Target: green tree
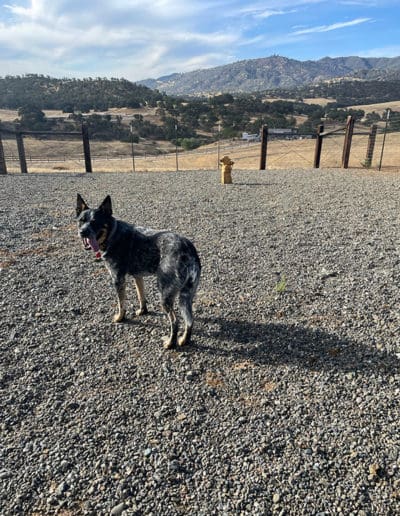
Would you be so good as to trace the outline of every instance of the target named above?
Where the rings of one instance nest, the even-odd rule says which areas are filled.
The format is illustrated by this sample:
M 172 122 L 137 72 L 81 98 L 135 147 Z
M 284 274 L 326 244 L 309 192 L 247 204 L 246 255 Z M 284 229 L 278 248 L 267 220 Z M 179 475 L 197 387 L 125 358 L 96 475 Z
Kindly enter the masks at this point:
M 45 130 L 50 128 L 51 124 L 46 118 L 44 112 L 35 106 L 30 105 L 26 105 L 19 108 L 18 113 L 20 120 L 21 127 L 28 130 L 36 131 Z
M 379 114 L 374 111 L 370 113 L 368 113 L 366 114 L 364 123 L 367 125 L 371 125 L 376 123 L 380 121 L 381 119 L 381 118 L 380 114 Z
M 390 131 L 400 131 L 400 112 L 392 111 L 391 110 L 388 127 Z
M 180 138 L 182 139 L 178 139 L 178 145 L 180 145 L 184 150 L 189 151 L 187 150 L 192 150 L 200 146 L 201 142 L 201 141 L 195 138 Z

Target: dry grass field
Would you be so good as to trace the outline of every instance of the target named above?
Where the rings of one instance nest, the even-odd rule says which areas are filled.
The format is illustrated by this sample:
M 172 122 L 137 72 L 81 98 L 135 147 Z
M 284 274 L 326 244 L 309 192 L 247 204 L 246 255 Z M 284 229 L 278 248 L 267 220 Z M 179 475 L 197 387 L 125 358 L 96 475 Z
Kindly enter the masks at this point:
M 134 170 L 138 172 L 178 170 L 212 170 L 218 168 L 218 157 L 228 154 L 235 162 L 234 169 L 258 169 L 260 160 L 260 144 L 237 141 L 225 141 L 220 143 L 219 149 L 216 143 L 202 147 L 193 151 L 183 152 L 180 148 L 177 157 L 174 145 L 169 142 L 149 141 L 134 145 L 134 161 L 132 157 L 131 143 L 91 141 L 91 152 L 94 172 L 125 172 Z M 83 146 L 81 140 L 41 140 L 24 137 L 28 171 L 34 173 L 62 171 L 75 172 L 82 172 L 84 168 Z M 272 140 L 268 142 L 267 168 L 313 168 L 315 140 L 308 139 L 296 140 Z M 343 131 L 324 139 L 320 167 L 325 168 L 340 167 L 344 140 Z M 368 127 L 356 128 L 352 146 L 349 167 L 354 168 L 364 168 L 368 141 Z M 387 133 L 384 152 L 382 159 L 382 169 L 400 169 L 400 133 Z M 4 138 L 3 143 L 9 173 L 16 173 L 20 171 L 15 140 Z M 157 118 L 154 108 L 128 109 L 110 109 L 107 113 L 128 119 L 135 114 L 141 114 L 148 120 L 156 124 Z M 375 111 L 383 114 L 387 108 L 400 112 L 400 101 L 354 107 L 370 112 Z M 378 134 L 371 169 L 379 168 L 383 139 L 383 134 Z M 17 118 L 17 111 L 0 109 L 0 120 L 11 121 Z M 323 105 L 335 99 L 304 99 L 305 102 Z M 68 115 L 59 111 L 46 111 L 46 116 L 50 118 Z
M 177 170 L 214 170 L 218 168 L 218 156 L 229 155 L 235 162 L 234 169 L 251 170 L 258 169 L 260 160 L 260 143 L 221 142 L 218 152 L 217 144 L 208 145 L 192 151 L 184 152 L 180 150 L 177 157 L 172 145 L 154 141 L 144 146 L 136 146 L 134 162 L 136 172 L 164 171 Z M 82 144 L 79 140 L 74 141 L 36 140 L 25 137 L 25 146 L 28 171 L 34 173 L 63 171 L 74 172 L 84 172 L 84 164 Z M 299 168 L 308 169 L 313 167 L 315 140 L 311 139 L 296 140 L 273 140 L 268 143 L 267 168 L 272 169 Z M 134 170 L 130 144 L 119 142 L 91 142 L 92 163 L 94 172 L 128 172 Z M 320 168 L 335 168 L 341 166 L 344 135 L 338 134 L 324 139 Z M 400 170 L 400 133 L 387 133 L 382 162 L 382 169 Z M 354 134 L 349 167 L 364 169 L 368 139 L 368 134 Z M 5 140 L 3 144 L 7 160 L 8 173 L 16 173 L 20 171 L 15 140 Z M 383 140 L 383 135 L 378 133 L 371 169 L 377 169 L 379 165 Z
M 17 112 L 16 110 L 4 109 L 0 109 L 0 121 L 9 122 L 10 122 L 14 121 L 17 117 Z
M 400 112 L 400 100 L 396 101 L 381 103 L 364 105 L 360 105 L 350 106 L 349 109 L 359 109 L 364 110 L 366 114 L 376 111 L 375 112 L 381 115 L 385 113 L 387 109 L 391 109 L 393 111 Z
M 154 123 L 159 123 L 159 116 L 156 115 L 156 108 L 146 107 L 141 108 L 110 108 L 109 110 L 102 112 L 92 110 L 90 114 L 96 113 L 102 115 L 120 116 L 124 119 L 125 118 L 129 119 L 133 117 L 133 115 L 138 114 L 142 115 L 145 119 Z M 18 114 L 17 110 L 5 109 L 0 109 L 0 121 L 8 122 L 12 122 L 18 118 Z M 65 113 L 60 110 L 42 110 L 47 118 L 68 118 L 71 113 Z
M 310 105 L 319 105 L 324 106 L 332 102 L 336 102 L 336 99 L 334 98 L 327 98 L 318 97 L 314 98 L 305 98 L 304 97 L 303 102 Z

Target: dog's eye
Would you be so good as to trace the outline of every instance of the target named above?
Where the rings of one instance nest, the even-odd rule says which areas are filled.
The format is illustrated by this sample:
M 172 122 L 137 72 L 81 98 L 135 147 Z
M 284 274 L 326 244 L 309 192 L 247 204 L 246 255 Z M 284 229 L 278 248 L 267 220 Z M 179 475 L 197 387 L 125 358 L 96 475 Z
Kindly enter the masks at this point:
M 83 224 L 89 222 L 90 220 L 90 216 L 88 212 L 86 211 L 82 213 L 78 219 L 79 224 Z

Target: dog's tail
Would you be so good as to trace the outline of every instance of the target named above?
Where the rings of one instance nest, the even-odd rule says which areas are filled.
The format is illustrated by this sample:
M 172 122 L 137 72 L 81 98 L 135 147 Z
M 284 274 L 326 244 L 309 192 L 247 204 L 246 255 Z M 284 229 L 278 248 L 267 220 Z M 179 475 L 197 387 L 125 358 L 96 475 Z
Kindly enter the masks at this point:
M 200 280 L 201 265 L 200 262 L 196 260 L 191 263 L 187 269 L 187 274 L 185 283 L 184 288 L 192 291 L 194 295 L 198 287 Z
M 181 286 L 181 291 L 185 291 L 190 294 L 192 298 L 193 298 L 199 284 L 201 271 L 201 262 L 195 247 L 190 241 L 186 241 L 186 252 L 181 256 L 182 261 L 180 269 L 182 275 L 180 280 Z
M 192 284 L 192 289 L 193 287 L 194 292 L 196 291 L 200 280 L 201 268 L 201 262 L 198 254 L 196 249 L 192 243 L 191 242 L 192 250 L 192 261 L 188 269 L 188 276 L 189 280 Z

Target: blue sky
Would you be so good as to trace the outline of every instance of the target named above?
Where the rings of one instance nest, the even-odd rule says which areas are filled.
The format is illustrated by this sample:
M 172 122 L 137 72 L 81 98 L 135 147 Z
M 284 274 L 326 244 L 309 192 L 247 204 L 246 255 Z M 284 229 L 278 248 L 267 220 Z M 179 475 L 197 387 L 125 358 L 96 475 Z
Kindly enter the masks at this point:
M 38 73 L 58 77 L 123 77 L 132 81 L 220 65 L 244 59 L 250 59 L 277 54 L 301 60 L 354 55 L 369 57 L 391 57 L 400 55 L 400 0 L 282 0 L 248 1 L 222 0 L 86 0 L 0 0 L 0 76 L 33 73 Z

